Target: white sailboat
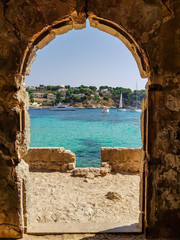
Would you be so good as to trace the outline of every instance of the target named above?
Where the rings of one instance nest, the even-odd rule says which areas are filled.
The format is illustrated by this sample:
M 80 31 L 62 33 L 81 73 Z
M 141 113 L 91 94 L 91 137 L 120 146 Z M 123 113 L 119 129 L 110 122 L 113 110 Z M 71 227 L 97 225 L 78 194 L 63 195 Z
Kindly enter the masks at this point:
M 119 106 L 117 110 L 122 111 L 127 111 L 125 110 L 127 109 L 123 108 L 122 99 L 122 94 L 121 92 L 120 97 Z

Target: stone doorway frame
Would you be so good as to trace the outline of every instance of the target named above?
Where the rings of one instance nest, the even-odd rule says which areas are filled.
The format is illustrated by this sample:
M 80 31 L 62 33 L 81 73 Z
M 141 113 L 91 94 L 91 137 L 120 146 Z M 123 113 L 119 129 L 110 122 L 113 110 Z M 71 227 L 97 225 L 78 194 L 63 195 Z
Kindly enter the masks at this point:
M 139 0 L 132 5 L 131 1 L 115 1 L 111 2 L 98 0 L 73 0 L 69 2 L 53 0 L 51 9 L 48 0 L 44 0 L 43 3 L 20 1 L 15 2 L 9 1 L 0 2 L 1 10 L 1 39 L 2 46 L 0 50 L 1 58 L 0 67 L 1 90 L 0 107 L 1 117 L 0 121 L 1 125 L 1 167 L 0 171 L 2 199 L 3 207 L 0 211 L 1 220 L 0 225 L 0 238 L 21 238 L 24 230 L 23 213 L 23 186 L 17 174 L 16 168 L 28 149 L 29 143 L 29 118 L 27 113 L 28 105 L 24 82 L 26 76 L 34 59 L 37 48 L 41 49 L 57 35 L 64 33 L 73 28 L 80 29 L 85 26 L 86 17 L 90 19 L 91 25 L 118 37 L 124 42 L 135 58 L 142 76 L 147 76 L 149 80 L 146 89 L 147 96 L 143 103 L 143 113 L 141 117 L 141 124 L 143 148 L 143 172 L 142 201 L 144 234 L 149 237 L 166 237 L 179 236 L 178 218 L 178 185 L 175 179 L 178 172 L 178 131 L 179 107 L 177 90 L 179 86 L 178 35 L 178 30 L 180 19 L 178 12 L 178 0 L 170 1 L 154 1 L 150 4 L 143 0 Z M 170 218 L 170 225 L 166 224 Z M 166 200 L 162 199 L 166 194 Z

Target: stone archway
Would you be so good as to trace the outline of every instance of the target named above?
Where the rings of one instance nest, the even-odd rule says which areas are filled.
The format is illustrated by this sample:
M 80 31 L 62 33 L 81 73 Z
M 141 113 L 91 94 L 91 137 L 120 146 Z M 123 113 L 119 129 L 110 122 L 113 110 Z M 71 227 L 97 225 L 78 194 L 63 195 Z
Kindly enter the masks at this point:
M 23 204 L 22 183 L 17 178 L 16 167 L 27 150 L 29 143 L 29 128 L 27 110 L 27 104 L 24 82 L 25 76 L 34 58 L 37 47 L 41 48 L 54 38 L 55 34 L 64 33 L 73 27 L 77 29 L 84 27 L 85 19 L 89 16 L 91 24 L 120 38 L 132 52 L 137 62 L 142 76 L 147 74 L 149 78 L 149 83 L 147 87 L 147 99 L 143 101 L 142 130 L 145 172 L 144 177 L 145 181 L 143 194 L 144 228 L 147 236 L 158 237 L 167 237 L 178 236 L 178 188 L 177 184 L 178 164 L 177 157 L 179 144 L 178 139 L 178 116 L 179 106 L 177 88 L 178 90 L 178 71 L 179 67 L 178 52 L 178 11 L 178 1 L 170 2 L 154 1 L 149 4 L 146 0 L 133 1 L 124 1 L 80 0 L 68 2 L 55 0 L 51 1 L 47 0 L 42 2 L 36 1 L 30 2 L 26 1 L 0 1 L 1 11 L 1 33 L 0 64 L 1 68 L 0 75 L 1 88 L 0 109 L 1 114 L 0 119 L 1 127 L 0 150 L 1 156 L 0 175 L 2 182 L 1 187 L 2 196 L 0 200 L 3 206 L 0 211 L 1 220 L 0 225 L 0 237 L 21 238 L 23 231 Z M 167 219 L 171 219 L 169 225 Z

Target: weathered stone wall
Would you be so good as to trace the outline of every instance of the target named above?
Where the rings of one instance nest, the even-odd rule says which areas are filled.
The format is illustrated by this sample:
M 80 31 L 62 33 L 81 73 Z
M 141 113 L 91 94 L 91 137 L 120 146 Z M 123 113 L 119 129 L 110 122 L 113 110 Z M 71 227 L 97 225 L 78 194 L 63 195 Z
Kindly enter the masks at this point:
M 125 173 L 138 173 L 140 169 L 141 153 L 142 153 L 141 148 L 136 149 L 122 148 L 111 148 L 105 147 L 101 148 L 101 168 L 76 168 L 76 159 L 75 154 L 70 151 L 71 150 L 66 150 L 62 147 L 57 148 L 49 147 L 39 147 L 35 148 L 29 148 L 28 152 L 24 155 L 23 159 L 29 166 L 29 171 L 61 171 L 74 170 L 73 173 L 74 176 L 88 177 L 92 177 L 103 176 L 112 171 L 116 172 Z
M 109 147 L 102 147 L 101 150 L 101 162 L 107 162 L 110 166 L 112 171 L 116 172 L 127 173 L 138 173 L 140 170 L 140 164 L 142 157 L 142 150 L 141 148 L 133 149 L 129 148 Z
M 166 238 L 177 238 L 180 234 L 179 224 L 180 222 L 180 161 L 179 155 L 180 143 L 180 134 L 179 116 L 180 104 L 179 102 L 180 98 L 179 94 L 180 86 L 180 76 L 169 77 L 165 73 L 164 78 L 165 82 L 160 84 L 156 84 L 149 86 L 147 119 L 149 123 L 148 132 L 146 136 L 147 150 L 146 161 L 145 166 L 147 174 L 146 175 L 146 187 L 147 191 L 146 196 L 148 198 L 147 203 L 147 209 L 146 216 L 148 228 L 146 233 L 150 236 L 157 234 Z M 160 76 L 157 81 L 163 81 Z M 156 79 L 152 79 L 152 81 L 156 81 Z
M 27 225 L 27 206 L 29 203 L 30 196 L 29 195 L 31 184 L 30 180 L 29 179 L 29 166 L 22 158 L 20 162 L 15 168 L 17 176 L 17 184 L 19 193 L 21 197 L 20 200 L 20 226 L 23 232 L 27 231 L 26 230 L 25 228 Z
M 20 201 L 21 197 L 15 168 L 28 149 L 29 141 L 28 105 L 25 91 L 24 80 L 36 55 L 36 51 L 44 46 L 58 34 L 62 34 L 73 28 L 79 29 L 85 27 L 86 17 L 90 18 L 91 25 L 116 36 L 124 42 L 135 58 L 142 76 L 147 76 L 149 78 L 146 90 L 147 97 L 142 116 L 143 152 L 144 183 L 142 187 L 144 189 L 143 204 L 145 215 L 144 227 L 147 237 L 152 237 L 176 238 L 180 236 L 179 219 L 180 214 L 179 203 L 179 148 L 179 97 L 178 93 L 179 89 L 180 50 L 180 0 L 174 0 L 138 0 L 134 1 L 130 0 L 72 0 L 68 1 L 50 0 L 36 0 L 32 1 L 24 0 L 8 1 L 0 1 L 0 183 L 0 238 L 7 237 L 22 237 L 22 229 L 20 222 L 22 218 Z
M 73 176 L 92 178 L 100 176 L 103 176 L 107 174 L 112 170 L 116 172 L 121 172 L 134 173 L 139 172 L 140 158 L 141 149 L 135 149 L 113 148 L 101 148 L 101 168 L 76 168 L 76 161 L 75 154 L 70 151 L 71 150 L 66 150 L 62 147 L 58 148 L 52 147 L 51 148 L 47 147 L 46 148 L 42 147 L 38 147 L 36 148 L 29 148 L 28 152 L 24 155 L 23 159 L 29 166 L 29 171 L 62 171 L 73 170 Z M 121 153 L 119 154 L 116 153 L 121 151 Z M 123 166 L 120 165 L 123 164 Z
M 42 148 L 38 147 L 40 148 L 30 148 L 27 153 L 23 158 L 25 162 L 29 164 L 29 170 L 32 171 L 65 171 L 74 169 L 76 165 L 76 161 L 75 154 L 70 151 L 71 150 L 66 150 L 62 147 L 56 148 Z

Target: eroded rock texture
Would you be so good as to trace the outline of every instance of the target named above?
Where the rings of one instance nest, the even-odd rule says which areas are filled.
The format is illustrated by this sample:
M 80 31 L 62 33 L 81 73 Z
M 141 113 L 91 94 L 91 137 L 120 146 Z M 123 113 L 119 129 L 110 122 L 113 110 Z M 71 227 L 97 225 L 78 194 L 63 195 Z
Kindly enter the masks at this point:
M 0 182 L 0 237 L 21 237 L 23 232 L 23 219 L 21 207 L 22 192 L 21 185 L 18 184 L 16 167 L 27 150 L 29 143 L 29 124 L 27 96 L 25 92 L 24 80 L 36 55 L 36 50 L 42 48 L 58 34 L 64 33 L 73 28 L 78 29 L 85 27 L 85 21 L 88 16 L 92 25 L 121 39 L 132 53 L 140 69 L 141 75 L 149 77 L 147 88 L 147 99 L 143 102 L 142 127 L 143 152 L 145 169 L 144 177 L 145 177 L 143 204 L 143 209 L 145 213 L 145 229 L 148 237 L 179 237 L 179 217 L 180 213 L 179 204 L 179 143 L 179 94 L 180 44 L 180 0 L 135 0 L 71 0 L 67 1 L 55 0 L 35 0 L 31 1 L 25 0 L 0 0 L 0 6 Z
M 73 154 L 70 150 L 65 150 L 64 147 L 55 148 L 51 148 L 45 147 L 47 148 L 30 148 L 27 153 L 23 158 L 25 161 L 29 166 L 29 170 L 32 171 L 38 171 L 42 172 L 55 171 L 66 172 L 67 170 L 71 170 L 75 168 L 76 164 L 76 160 L 74 152 Z
M 138 173 L 141 171 L 140 166 L 140 164 L 142 156 L 142 149 L 140 148 L 135 149 L 129 148 L 108 147 L 102 147 L 101 150 L 101 162 L 107 162 L 111 167 L 112 171 L 116 172 L 127 173 Z

